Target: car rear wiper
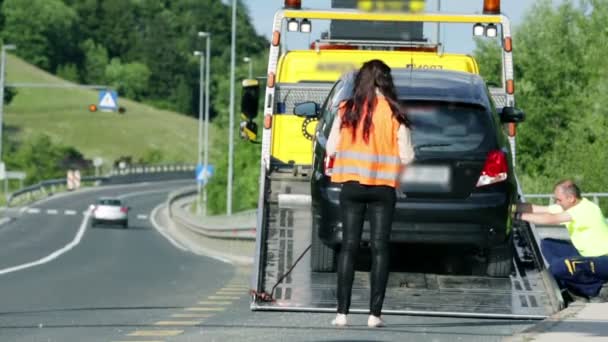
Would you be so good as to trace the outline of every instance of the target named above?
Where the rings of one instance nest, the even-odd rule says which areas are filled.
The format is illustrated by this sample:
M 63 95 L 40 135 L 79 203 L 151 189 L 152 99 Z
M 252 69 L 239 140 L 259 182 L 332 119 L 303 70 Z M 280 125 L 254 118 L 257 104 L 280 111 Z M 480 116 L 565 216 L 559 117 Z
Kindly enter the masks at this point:
M 424 144 L 415 146 L 415 150 L 419 150 L 423 148 L 432 147 L 445 147 L 453 145 L 449 143 L 430 143 L 428 144 Z

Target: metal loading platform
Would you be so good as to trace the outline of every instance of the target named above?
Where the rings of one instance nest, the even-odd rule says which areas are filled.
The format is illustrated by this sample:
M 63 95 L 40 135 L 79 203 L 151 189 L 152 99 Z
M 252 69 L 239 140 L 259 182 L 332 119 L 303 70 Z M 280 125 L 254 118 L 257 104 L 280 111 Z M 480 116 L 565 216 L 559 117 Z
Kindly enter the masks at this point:
M 563 308 L 563 301 L 555 282 L 546 269 L 538 247 L 538 239 L 532 226 L 522 224 L 514 226 L 514 271 L 509 278 L 495 278 L 477 275 L 474 271 L 466 273 L 441 269 L 441 265 L 429 265 L 418 261 L 416 251 L 404 256 L 398 251 L 391 251 L 391 270 L 383 310 L 384 314 L 400 314 L 520 319 L 543 319 Z M 311 243 L 311 208 L 305 199 L 309 192 L 309 182 L 284 182 L 279 179 L 273 179 L 268 185 L 271 190 L 270 201 L 266 203 L 262 239 L 258 241 L 257 280 L 257 292 L 270 291 L 276 285 L 273 295 L 274 301 L 264 301 L 259 297 L 253 297 L 251 309 L 259 310 L 321 312 L 336 312 L 336 273 L 310 272 L 310 251 L 295 265 L 292 272 L 277 285 L 277 281 L 290 269 Z M 356 272 L 353 286 L 351 312 L 358 313 L 368 313 L 369 292 L 368 272 L 364 267 Z M 300 201 L 279 203 L 277 193 L 295 195 Z M 472 259 L 456 255 L 451 258 L 461 258 L 454 264 L 471 265 L 476 262 Z M 442 247 L 436 247 L 436 254 L 442 251 Z

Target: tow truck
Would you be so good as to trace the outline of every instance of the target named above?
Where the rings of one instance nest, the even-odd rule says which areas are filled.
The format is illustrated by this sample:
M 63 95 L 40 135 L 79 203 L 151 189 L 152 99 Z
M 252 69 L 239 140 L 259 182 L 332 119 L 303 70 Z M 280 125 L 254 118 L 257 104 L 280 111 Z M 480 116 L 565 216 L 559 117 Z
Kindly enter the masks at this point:
M 381 59 L 391 67 L 432 69 L 439 68 L 479 74 L 477 62 L 472 56 L 445 52 L 439 42 L 431 43 L 422 37 L 424 24 L 471 24 L 473 35 L 482 35 L 499 40 L 501 47 L 501 85 L 490 90 L 496 108 L 515 105 L 515 88 L 513 64 L 513 46 L 510 22 L 506 15 L 500 14 L 500 0 L 483 0 L 483 14 L 428 13 L 420 10 L 420 0 L 413 9 L 414 1 L 332 1 L 350 8 L 303 9 L 300 0 L 286 0 L 283 8 L 277 11 L 274 18 L 263 107 L 263 119 L 256 240 L 252 286 L 251 310 L 335 312 L 335 273 L 313 272 L 310 265 L 312 226 L 310 202 L 310 184 L 313 141 L 317 117 L 294 114 L 296 104 L 309 101 L 322 103 L 334 82 L 345 72 L 359 67 L 366 61 L 374 58 Z M 513 223 L 513 273 L 508 277 L 496 278 L 471 274 L 440 273 L 416 269 L 401 269 L 391 272 L 383 312 L 387 314 L 408 314 L 529 319 L 542 319 L 562 309 L 564 302 L 540 252 L 538 235 L 533 226 L 522 223 Z M 243 85 L 241 136 L 255 140 L 257 128 L 253 120 L 257 114 L 259 83 L 255 80 L 244 80 Z M 287 50 L 286 33 L 296 31 L 310 33 L 313 21 L 330 21 L 330 30 L 305 49 Z M 356 272 L 351 312 L 367 312 L 369 286 L 367 272 Z M 515 157 L 516 124 L 510 123 L 503 128 L 508 131 L 510 147 Z

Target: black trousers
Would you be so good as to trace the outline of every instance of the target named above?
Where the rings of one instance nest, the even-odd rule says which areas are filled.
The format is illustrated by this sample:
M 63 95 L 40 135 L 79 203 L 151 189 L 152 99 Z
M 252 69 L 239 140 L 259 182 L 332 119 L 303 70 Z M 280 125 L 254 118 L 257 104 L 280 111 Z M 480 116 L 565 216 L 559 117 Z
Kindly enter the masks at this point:
M 352 286 L 354 278 L 354 265 L 360 243 L 365 216 L 368 212 L 371 231 L 370 242 L 372 263 L 370 277 L 371 288 L 370 299 L 370 313 L 376 316 L 380 316 L 384 299 L 389 272 L 389 240 L 396 201 L 395 189 L 387 186 L 370 186 L 362 185 L 357 182 L 345 182 L 340 195 L 340 204 L 343 229 L 343 240 L 338 261 L 338 280 L 337 285 L 338 313 L 348 314 L 351 301 Z

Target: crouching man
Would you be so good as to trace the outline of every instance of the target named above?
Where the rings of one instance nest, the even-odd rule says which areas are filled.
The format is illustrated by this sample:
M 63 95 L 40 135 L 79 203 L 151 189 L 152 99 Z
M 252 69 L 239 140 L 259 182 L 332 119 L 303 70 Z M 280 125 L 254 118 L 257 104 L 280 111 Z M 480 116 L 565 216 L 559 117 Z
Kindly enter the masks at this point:
M 518 204 L 515 213 L 515 219 L 527 221 L 535 224 L 546 225 L 564 224 L 568 231 L 571 241 L 552 239 L 542 239 L 541 244 L 541 251 L 550 266 L 549 270 L 556 279 L 561 288 L 569 293 L 575 299 L 582 297 L 589 299 L 596 297 L 600 300 L 605 299 L 608 291 L 606 287 L 601 291 L 604 284 L 608 279 L 608 225 L 599 207 L 591 201 L 581 197 L 581 192 L 577 185 L 571 180 L 564 180 L 556 184 L 554 191 L 555 205 L 542 206 L 525 203 Z

